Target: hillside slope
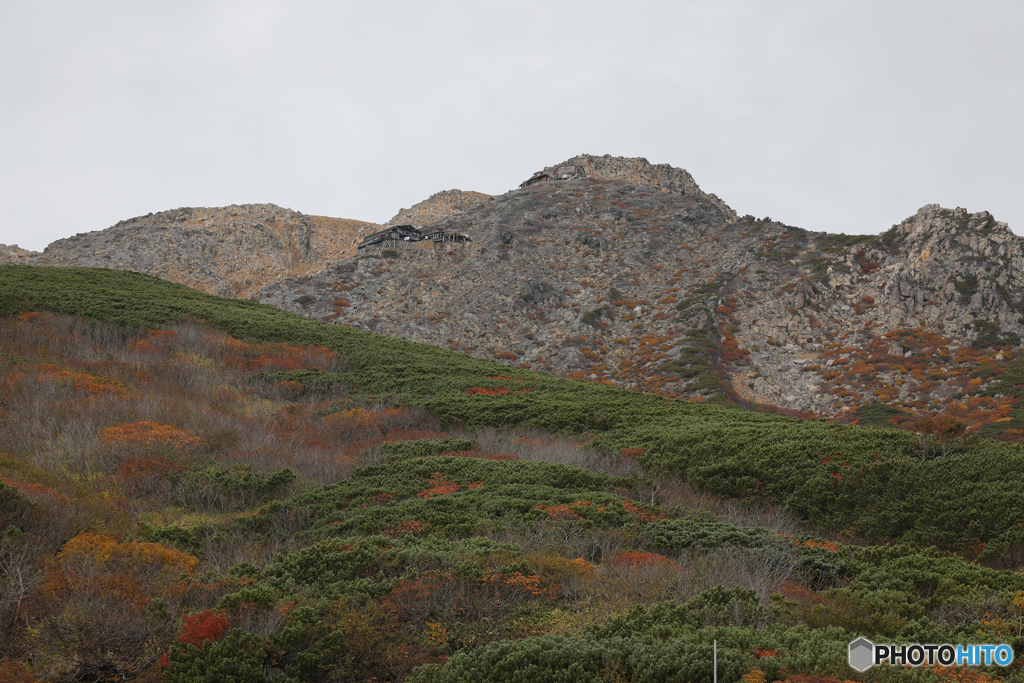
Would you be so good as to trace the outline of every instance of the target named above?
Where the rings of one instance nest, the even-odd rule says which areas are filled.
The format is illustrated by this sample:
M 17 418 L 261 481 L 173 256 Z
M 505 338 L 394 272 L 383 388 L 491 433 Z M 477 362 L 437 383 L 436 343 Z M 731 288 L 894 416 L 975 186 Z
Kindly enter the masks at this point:
M 684 476 L 691 485 L 725 496 L 758 499 L 785 506 L 820 527 L 857 537 L 923 543 L 1009 562 L 1024 539 L 1024 472 L 1022 446 L 986 440 L 939 446 L 932 439 L 892 429 L 872 429 L 678 401 L 648 393 L 560 378 L 353 328 L 326 324 L 249 301 L 214 297 L 150 277 L 127 272 L 96 269 L 0 266 L 0 316 L 35 309 L 84 316 L 100 322 L 136 328 L 172 325 L 189 318 L 203 320 L 240 339 L 318 346 L 337 354 L 341 370 L 330 375 L 281 373 L 274 380 L 316 386 L 324 382 L 344 384 L 352 397 L 368 397 L 428 408 L 444 424 L 461 424 L 471 428 L 524 426 L 565 434 L 591 433 L 594 445 L 609 454 L 629 454 L 647 467 Z
M 1008 418 L 1018 399 L 967 405 L 961 397 L 982 388 L 968 381 L 980 365 L 998 374 L 1023 332 L 1018 307 L 1024 295 L 1024 242 L 989 214 L 929 205 L 879 236 L 851 236 L 817 233 L 750 216 L 739 217 L 721 200 L 700 190 L 687 172 L 634 159 L 579 156 L 565 162 L 586 165 L 589 178 L 539 183 L 496 196 L 434 223 L 433 227 L 470 235 L 473 243 L 441 249 L 420 244 L 393 251 L 369 250 L 310 277 L 287 279 L 260 290 L 256 299 L 314 318 L 441 346 L 527 368 L 688 399 L 725 398 L 829 416 L 842 415 L 879 401 L 910 412 L 938 408 L 977 414 L 979 426 Z
M 15 681 L 160 680 L 169 683 L 222 680 L 462 682 L 499 683 L 528 672 L 536 683 L 577 680 L 708 681 L 715 642 L 721 681 L 849 681 L 846 645 L 860 635 L 878 642 L 1009 643 L 1018 654 L 1024 645 L 1017 628 L 1024 591 L 1024 447 L 985 440 L 945 443 L 919 435 L 691 403 L 532 372 L 430 346 L 315 321 L 251 301 L 221 298 L 138 273 L 107 269 L 0 266 L 0 617 L 0 677 Z M 878 668 L 862 681 L 1024 681 L 1018 663 L 1010 669 Z

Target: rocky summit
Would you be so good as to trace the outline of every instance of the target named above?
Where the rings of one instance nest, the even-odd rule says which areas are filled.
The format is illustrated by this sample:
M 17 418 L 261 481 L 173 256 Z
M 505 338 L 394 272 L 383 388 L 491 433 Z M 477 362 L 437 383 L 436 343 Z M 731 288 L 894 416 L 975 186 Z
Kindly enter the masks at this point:
M 379 229 L 379 225 L 358 221 L 307 215 L 270 204 L 247 204 L 216 208 L 181 208 L 122 221 L 105 230 L 90 232 L 54 242 L 40 253 L 0 245 L 0 263 L 102 267 L 142 272 L 223 296 L 250 296 L 262 286 L 280 279 L 316 273 L 330 263 L 354 256 L 361 235 Z
M 386 225 L 413 225 L 417 227 L 427 226 L 452 215 L 461 215 L 464 211 L 481 202 L 490 199 L 489 195 L 477 192 L 464 192 L 457 189 L 439 192 L 407 209 L 403 208 L 392 219 L 388 221 Z
M 494 197 L 459 195 L 460 207 L 428 225 L 431 229 L 470 236 L 468 244 L 418 242 L 391 249 L 373 246 L 314 275 L 288 278 L 261 289 L 254 298 L 310 317 L 449 348 L 531 369 L 693 400 L 714 400 L 775 406 L 794 413 L 872 422 L 938 410 L 971 416 L 983 424 L 1017 428 L 1012 390 L 996 390 L 1022 334 L 1020 303 L 1024 293 L 1022 241 L 988 213 L 928 206 L 879 235 L 851 236 L 813 232 L 766 218 L 740 217 L 717 196 L 703 192 L 687 171 L 636 159 L 582 155 L 547 169 L 578 163 L 586 169 L 586 177 L 535 183 Z M 416 221 L 402 213 L 393 222 Z

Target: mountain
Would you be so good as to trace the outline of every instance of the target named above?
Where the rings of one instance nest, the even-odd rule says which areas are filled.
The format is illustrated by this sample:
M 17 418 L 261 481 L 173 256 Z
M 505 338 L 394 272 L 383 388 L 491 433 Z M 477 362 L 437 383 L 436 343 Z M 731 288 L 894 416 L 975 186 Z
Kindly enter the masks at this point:
M 497 196 L 447 189 L 397 213 L 389 222 L 469 235 L 471 243 L 408 243 L 397 249 L 356 249 L 359 239 L 383 226 L 350 220 L 310 216 L 271 205 L 181 209 L 131 219 L 104 230 L 54 242 L 40 255 L 10 247 L 0 249 L 0 261 L 23 264 L 97 266 L 136 270 L 218 294 L 248 297 L 318 320 L 418 341 L 529 369 L 694 401 L 723 401 L 756 408 L 892 426 L 940 411 L 991 437 L 1024 439 L 1024 359 L 1015 361 L 1013 349 L 1020 344 L 1024 281 L 1022 241 L 987 212 L 929 206 L 877 235 L 851 236 L 821 233 L 737 213 L 716 195 L 703 191 L 687 171 L 639 158 L 581 155 L 542 170 L 551 176 L 562 166 L 583 166 L 586 177 L 536 182 Z
M 441 193 L 393 218 L 472 236 L 472 241 L 377 248 L 261 289 L 251 299 L 223 297 L 124 268 L 136 263 L 223 285 L 227 276 L 200 249 L 262 249 L 284 264 L 312 264 L 331 222 L 264 206 L 178 210 L 60 242 L 48 258 L 104 259 L 120 268 L 23 265 L 42 256 L 3 250 L 20 263 L 0 269 L 0 681 L 400 681 L 411 683 L 530 681 L 707 681 L 835 683 L 846 680 L 1024 681 L 1021 667 L 896 667 L 852 675 L 848 660 L 851 642 L 992 644 L 1009 658 L 1024 647 L 1020 626 L 1024 578 L 1024 446 L 980 437 L 1020 440 L 1024 363 L 1019 362 L 1021 241 L 987 213 L 929 206 L 878 236 L 827 235 L 735 213 L 681 170 L 633 159 L 577 157 L 562 165 L 587 165 L 590 177 L 541 182 L 492 198 L 456 191 Z M 772 402 L 846 420 L 801 419 L 752 401 Z M 228 274 L 277 272 L 255 259 Z M 378 226 L 357 223 L 339 250 Z M 968 424 L 931 418 L 939 410 Z
M 351 220 L 307 215 L 270 204 L 247 204 L 216 208 L 181 208 L 122 221 L 105 230 L 89 232 L 53 242 L 42 253 L 0 248 L 0 263 L 103 267 L 143 272 L 212 293 L 229 296 L 249 296 L 261 287 L 276 280 L 315 273 L 331 262 L 351 257 L 361 236 L 381 227 L 375 224 Z
M 393 250 L 372 248 L 310 276 L 282 280 L 259 290 L 255 299 L 313 318 L 436 345 L 521 367 L 692 400 L 719 400 L 777 406 L 794 412 L 856 420 L 874 403 L 892 405 L 891 418 L 940 408 L 1000 432 L 1024 428 L 1024 417 L 1014 414 L 1020 396 L 988 390 L 990 377 L 1006 371 L 1023 330 L 1018 306 L 1024 296 L 1023 241 L 988 213 L 928 206 L 879 235 L 849 236 L 808 231 L 766 218 L 740 217 L 717 196 L 703 192 L 686 171 L 637 159 L 579 156 L 555 166 L 581 164 L 589 175 L 574 180 L 541 182 L 473 203 L 429 226 L 472 237 L 467 245 L 417 243 Z
M 1024 647 L 1017 629 L 1024 586 L 1024 446 L 994 441 L 874 428 L 682 401 L 534 372 L 438 348 L 310 319 L 248 300 L 223 298 L 135 272 L 112 269 L 0 265 L 0 562 L 0 679 L 15 681 L 402 681 L 420 683 L 517 681 L 526 670 L 536 683 L 572 680 L 707 681 L 715 660 L 722 680 L 838 683 L 851 678 L 847 657 L 850 641 L 1007 645 L 1007 655 Z M 881 666 L 863 681 L 1020 681 L 1021 669 Z

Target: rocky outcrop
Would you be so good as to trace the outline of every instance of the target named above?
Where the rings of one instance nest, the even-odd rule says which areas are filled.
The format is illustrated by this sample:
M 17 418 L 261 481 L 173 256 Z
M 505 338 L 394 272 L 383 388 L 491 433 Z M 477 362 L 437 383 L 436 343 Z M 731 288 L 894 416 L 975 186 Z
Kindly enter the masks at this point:
M 928 404 L 960 394 L 967 380 L 955 384 L 956 374 L 937 374 L 940 367 L 948 367 L 957 349 L 965 347 L 985 348 L 985 339 L 1010 342 L 1023 333 L 1019 308 L 1024 292 L 1024 243 L 986 211 L 975 213 L 929 205 L 881 235 L 848 237 L 798 231 L 772 232 L 772 247 L 787 245 L 794 255 L 789 283 L 773 295 L 745 286 L 729 316 L 740 345 L 752 351 L 749 357 L 757 371 L 749 389 L 752 400 L 800 409 L 816 409 L 823 389 L 836 406 L 854 407 L 888 396 L 912 403 Z M 847 372 L 830 384 L 833 365 L 852 359 L 883 367 L 883 373 L 863 372 L 869 383 L 853 382 Z M 908 377 L 903 358 L 936 354 L 921 360 L 936 370 L 931 379 Z M 906 348 L 895 340 L 922 330 L 933 339 L 923 352 Z M 820 364 L 820 372 L 803 372 Z M 899 390 L 890 393 L 880 390 L 887 386 Z
M 1014 306 L 1015 300 L 1011 293 L 1024 289 L 1024 256 L 1020 241 L 1004 223 L 997 222 L 986 210 L 972 215 L 964 209 L 945 210 L 937 205 L 928 205 L 893 229 L 893 243 L 899 244 L 902 258 L 879 272 L 888 276 L 889 285 L 883 293 L 894 323 L 907 320 L 928 323 L 950 319 L 961 326 L 969 325 L 979 315 L 1002 326 L 1014 326 L 1019 315 Z M 867 257 L 876 257 L 873 250 Z
M 571 158 L 562 163 L 543 169 L 549 173 L 559 166 L 574 165 L 582 165 L 588 175 L 607 180 L 622 180 L 635 186 L 666 193 L 687 195 L 707 200 L 729 216 L 735 217 L 735 212 L 723 201 L 714 194 L 705 193 L 700 189 L 690 173 L 683 169 L 673 167 L 667 164 L 652 164 L 642 157 L 636 158 L 614 157 L 610 155 L 596 156 L 583 154 Z
M 18 247 L 18 245 L 8 245 L 0 244 L 0 265 L 6 265 L 22 263 L 35 256 L 38 256 L 39 252 L 35 252 Z
M 290 279 L 259 291 L 256 299 L 313 317 L 443 346 L 561 374 L 572 374 L 627 386 L 685 394 L 693 376 L 666 381 L 655 369 L 683 354 L 687 330 L 708 326 L 703 308 L 695 305 L 678 312 L 673 307 L 683 288 L 715 279 L 719 269 L 738 269 L 753 258 L 738 242 L 723 240 L 710 259 L 702 245 L 732 225 L 736 215 L 716 199 L 699 191 L 683 170 L 645 169 L 643 160 L 615 160 L 587 178 L 541 183 L 496 197 L 435 222 L 433 227 L 473 237 L 468 245 L 413 246 L 395 251 L 371 251 L 312 277 Z M 671 185 L 638 184 L 599 173 L 627 173 L 633 167 L 642 179 L 674 179 Z M 694 386 L 692 395 L 710 393 Z M 631 341 L 612 342 L 616 334 Z M 718 293 L 705 298 L 713 303 Z
M 1024 334 L 1017 305 L 1024 296 L 1022 241 L 987 213 L 928 206 L 887 232 L 872 236 L 829 235 L 746 216 L 741 218 L 715 196 L 701 192 L 686 171 L 648 164 L 643 159 L 579 156 L 557 165 L 585 165 L 588 178 L 542 182 L 497 196 L 436 221 L 434 227 L 472 236 L 470 245 L 416 246 L 390 251 L 371 251 L 309 277 L 289 279 L 262 289 L 255 298 L 310 317 L 433 344 L 534 369 L 696 400 L 718 396 L 829 416 L 878 400 L 924 405 L 953 400 L 971 372 L 909 371 L 910 363 L 953 362 L 954 350 L 968 348 L 986 334 L 1004 342 Z
M 306 215 L 270 204 L 247 204 L 216 208 L 183 208 L 125 220 L 105 230 L 86 233 L 53 242 L 43 252 L 22 257 L 16 262 L 34 265 L 70 265 L 134 270 L 190 286 L 213 294 L 239 297 L 250 296 L 261 287 L 284 278 L 310 274 L 321 270 L 329 263 L 354 256 L 361 232 L 372 232 L 380 226 L 358 221 Z
M 403 208 L 392 219 L 388 221 L 386 225 L 413 225 L 417 227 L 423 227 L 452 216 L 460 215 L 470 208 L 490 199 L 489 195 L 477 192 L 454 189 L 439 192 L 407 209 Z

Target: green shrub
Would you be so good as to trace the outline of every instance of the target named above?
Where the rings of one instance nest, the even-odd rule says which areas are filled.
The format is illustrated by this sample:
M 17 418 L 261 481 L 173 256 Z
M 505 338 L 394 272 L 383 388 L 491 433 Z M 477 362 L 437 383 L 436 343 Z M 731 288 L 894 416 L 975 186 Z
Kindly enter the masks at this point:
M 216 642 L 206 641 L 201 648 L 187 643 L 173 643 L 170 649 L 168 666 L 164 672 L 163 680 L 167 683 L 263 683 L 267 680 L 264 674 L 264 663 L 267 657 L 264 640 L 257 635 L 237 628 L 229 630 L 223 638 Z
M 439 455 L 445 452 L 456 452 L 469 451 L 476 445 L 475 441 L 455 438 L 447 438 L 434 440 L 415 440 L 384 445 L 382 450 L 388 463 L 396 462 L 414 458 Z

